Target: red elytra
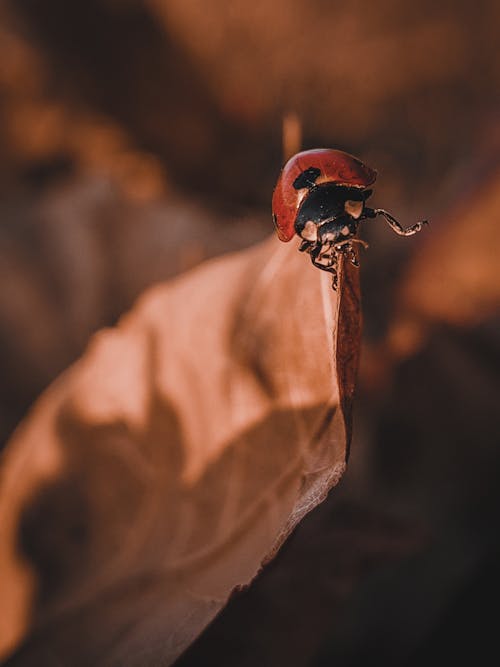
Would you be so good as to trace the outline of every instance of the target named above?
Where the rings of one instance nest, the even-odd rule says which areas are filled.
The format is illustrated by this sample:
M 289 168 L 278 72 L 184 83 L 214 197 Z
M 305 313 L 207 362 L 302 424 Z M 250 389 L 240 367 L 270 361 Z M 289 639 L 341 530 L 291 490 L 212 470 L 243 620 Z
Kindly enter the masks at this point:
M 364 164 L 357 158 L 340 150 L 330 149 L 314 149 L 301 152 L 290 158 L 283 168 L 274 191 L 272 202 L 273 218 L 280 241 L 289 242 L 295 234 L 295 229 L 294 225 L 299 207 L 309 191 L 308 186 L 297 189 L 294 185 L 295 180 L 307 169 L 315 168 L 319 170 L 319 175 L 315 178 L 314 185 L 318 185 L 329 182 L 344 186 L 366 188 L 373 184 L 376 179 L 377 172 Z

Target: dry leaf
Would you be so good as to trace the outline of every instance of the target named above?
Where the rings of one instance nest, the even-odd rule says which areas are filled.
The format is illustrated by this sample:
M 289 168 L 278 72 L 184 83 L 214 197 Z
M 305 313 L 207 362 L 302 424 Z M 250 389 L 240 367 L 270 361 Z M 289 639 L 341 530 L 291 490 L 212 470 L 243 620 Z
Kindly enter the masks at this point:
M 25 641 L 9 665 L 169 665 L 224 605 L 232 591 L 249 583 L 265 562 L 273 556 L 302 516 L 320 502 L 343 474 L 350 432 L 350 409 L 358 360 L 360 325 L 358 273 L 351 265 L 340 267 L 340 292 L 331 291 L 329 275 L 316 270 L 294 247 L 273 239 L 257 247 L 206 264 L 175 281 L 150 289 L 116 327 L 96 334 L 84 356 L 44 393 L 7 447 L 3 460 L 0 499 L 0 636 L 4 654 L 21 641 Z

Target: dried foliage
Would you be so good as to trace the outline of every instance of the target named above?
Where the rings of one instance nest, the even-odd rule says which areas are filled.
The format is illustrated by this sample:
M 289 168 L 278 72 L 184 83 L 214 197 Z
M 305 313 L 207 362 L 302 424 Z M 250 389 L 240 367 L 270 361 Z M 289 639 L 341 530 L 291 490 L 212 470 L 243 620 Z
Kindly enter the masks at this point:
M 305 514 L 321 501 L 343 473 L 350 434 L 350 409 L 358 358 L 360 317 L 357 271 L 350 265 L 341 269 L 339 293 L 331 291 L 329 277 L 313 268 L 292 244 L 285 246 L 273 239 L 255 248 L 208 264 L 173 282 L 152 288 L 116 328 L 97 333 L 84 356 L 43 395 L 4 452 L 0 504 L 2 631 L 4 650 L 22 638 L 28 641 L 12 664 L 117 665 L 169 664 L 216 614 L 234 590 L 249 583 Z
M 450 212 L 432 221 L 427 233 L 414 241 L 417 251 L 403 268 L 397 287 L 397 308 L 388 323 L 388 335 L 377 346 L 365 345 L 362 355 L 353 446 L 349 465 L 339 489 L 305 519 L 272 566 L 265 569 L 247 592 L 235 598 L 181 658 L 178 667 L 201 667 L 209 663 L 223 667 L 285 664 L 289 667 L 362 667 L 373 662 L 391 667 L 459 663 L 465 655 L 473 663 L 497 655 L 495 600 L 500 590 L 498 516 L 500 509 L 500 460 L 498 454 L 498 419 L 500 350 L 499 323 L 498 225 L 500 213 L 497 175 L 493 173 L 480 185 L 460 197 Z M 375 286 L 366 281 L 362 290 L 373 298 Z M 373 244 L 364 256 L 364 267 L 377 247 Z
M 500 588 L 498 413 L 499 322 L 498 42 L 498 1 L 326 3 L 320 0 L 210 2 L 210 11 L 198 0 L 13 0 L 0 4 L 0 437 L 2 443 L 44 388 L 77 358 L 94 330 L 113 324 L 145 288 L 215 255 L 249 246 L 268 234 L 270 194 L 282 160 L 282 118 L 301 118 L 303 147 L 335 146 L 359 155 L 379 171 L 376 205 L 390 205 L 404 221 L 427 216 L 433 222 L 425 234 L 406 245 L 380 225 L 366 226 L 362 234 L 371 246 L 362 256 L 365 332 L 352 453 L 343 484 L 300 523 L 292 538 L 246 592 L 236 595 L 180 660 L 182 665 L 357 667 L 375 661 L 387 666 L 488 661 L 497 653 L 494 609 Z M 283 370 L 266 375 L 267 363 L 255 364 L 257 345 L 284 340 L 283 359 L 297 327 L 281 321 L 285 301 L 290 315 L 310 265 L 302 260 L 300 277 L 269 286 L 280 298 L 274 325 L 259 321 L 259 282 L 252 272 L 269 247 L 245 256 L 244 296 L 228 278 L 219 291 L 241 301 L 225 339 L 230 355 L 227 378 L 240 371 L 256 421 L 231 434 L 186 431 L 185 423 L 208 422 L 212 412 L 196 414 L 203 394 L 220 410 L 217 396 L 232 396 L 231 384 L 199 389 L 195 366 L 201 358 L 212 370 L 218 363 L 203 351 L 220 325 L 215 304 L 206 302 L 208 268 L 169 287 L 148 292 L 115 329 L 99 334 L 81 361 L 44 395 L 10 445 L 2 465 L 9 506 L 0 529 L 5 537 L 1 612 L 11 639 L 27 631 L 30 636 L 12 663 L 55 664 L 48 645 L 74 662 L 112 660 L 113 631 L 99 620 L 132 603 L 144 619 L 160 617 L 162 585 L 154 575 L 126 589 L 106 588 L 95 604 L 79 601 L 110 574 L 143 572 L 163 552 L 160 537 L 141 524 L 142 511 L 154 522 L 164 504 L 176 527 L 176 555 L 198 548 L 185 529 L 203 518 L 211 545 L 219 539 L 218 526 L 236 526 L 228 509 L 216 526 L 206 497 L 198 496 L 191 517 L 176 516 L 167 496 L 149 481 L 175 479 L 185 495 L 218 481 L 214 498 L 224 504 L 235 457 L 259 442 L 253 462 L 272 461 L 258 434 L 283 430 L 273 461 L 280 468 L 289 442 L 292 461 L 299 448 L 298 425 L 311 430 L 319 415 L 278 406 Z M 155 366 L 156 348 L 170 364 L 178 338 L 156 345 L 162 331 L 180 330 L 174 316 L 150 312 L 192 283 L 189 299 L 206 314 L 183 344 L 182 366 L 193 370 L 193 388 L 174 406 L 158 383 L 171 375 Z M 321 288 L 301 296 L 300 329 L 303 333 L 309 306 L 319 315 Z M 239 577 L 229 569 L 225 592 L 191 624 L 202 627 Z M 269 505 L 254 511 L 273 531 L 293 505 L 283 489 L 282 518 L 268 518 Z M 134 380 L 155 401 L 133 403 L 126 384 Z M 262 552 L 247 569 L 255 572 L 273 540 L 261 538 Z M 242 465 L 264 488 L 273 476 Z M 245 339 L 236 314 L 261 335 Z M 258 508 L 247 490 L 233 506 Z M 286 135 L 296 143 L 299 133 L 288 120 Z M 305 258 L 298 256 L 281 265 L 281 273 Z M 248 539 L 256 528 L 242 517 Z M 120 399 L 113 407 L 106 397 L 112 392 Z M 309 348 L 300 359 L 317 359 Z M 347 314 L 338 325 L 350 331 Z M 105 573 L 98 563 L 113 563 Z

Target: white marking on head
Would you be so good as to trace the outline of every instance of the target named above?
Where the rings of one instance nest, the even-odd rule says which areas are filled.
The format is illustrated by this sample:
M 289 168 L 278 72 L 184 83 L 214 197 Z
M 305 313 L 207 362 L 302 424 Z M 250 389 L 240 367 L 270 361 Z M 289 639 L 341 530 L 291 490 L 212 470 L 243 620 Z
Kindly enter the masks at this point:
M 344 205 L 344 209 L 349 215 L 355 219 L 358 219 L 361 215 L 363 210 L 364 202 L 360 201 L 347 200 Z
M 301 237 L 307 241 L 316 242 L 318 237 L 318 233 L 317 226 L 314 222 L 309 220 L 306 223 L 303 229 L 300 234 Z

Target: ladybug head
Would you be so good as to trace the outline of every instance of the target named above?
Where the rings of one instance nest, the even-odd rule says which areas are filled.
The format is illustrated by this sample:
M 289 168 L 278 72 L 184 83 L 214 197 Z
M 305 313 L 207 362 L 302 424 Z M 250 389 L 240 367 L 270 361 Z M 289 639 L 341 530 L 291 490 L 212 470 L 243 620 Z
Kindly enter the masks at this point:
M 294 226 L 295 232 L 302 238 L 309 241 L 316 241 L 318 233 L 318 228 L 328 223 L 330 229 L 338 228 L 339 230 L 347 224 L 353 235 L 357 227 L 357 221 L 362 217 L 365 206 L 365 202 L 372 193 L 372 190 L 345 186 L 332 183 L 324 183 L 309 189 L 307 195 L 303 199 L 296 216 Z
M 290 241 L 296 233 L 301 233 L 307 220 L 319 223 L 335 215 L 346 214 L 357 220 L 362 214 L 364 203 L 371 192 L 366 189 L 376 180 L 376 172 L 365 165 L 358 159 L 341 151 L 330 149 L 315 149 L 299 153 L 290 159 L 283 169 L 273 195 L 273 217 L 279 237 L 282 241 Z

